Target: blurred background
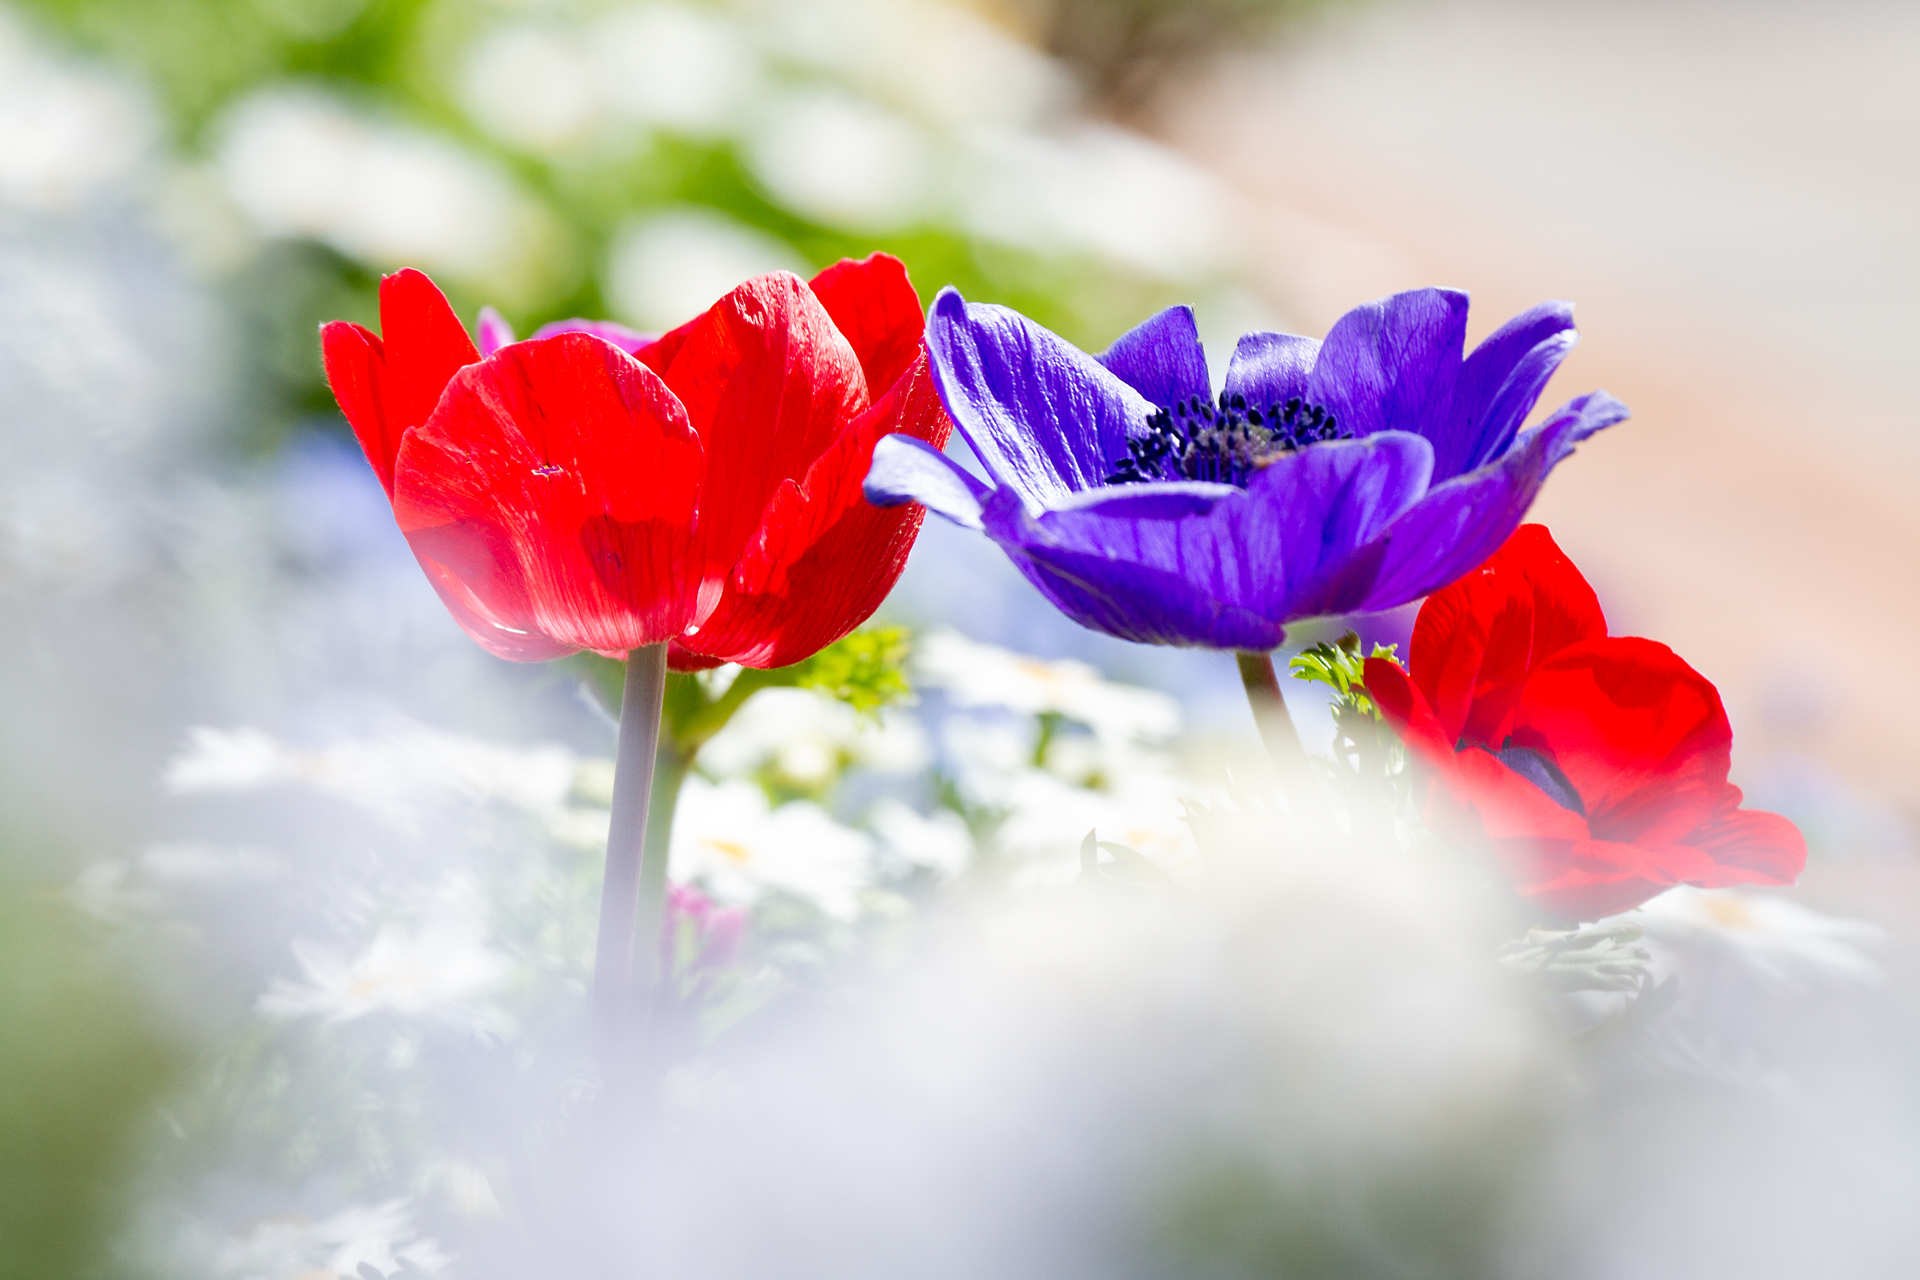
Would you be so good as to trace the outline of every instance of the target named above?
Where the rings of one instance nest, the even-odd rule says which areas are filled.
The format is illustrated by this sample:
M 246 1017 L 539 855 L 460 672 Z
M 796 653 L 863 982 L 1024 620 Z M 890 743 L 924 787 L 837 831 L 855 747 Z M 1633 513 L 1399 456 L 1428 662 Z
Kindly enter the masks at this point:
M 1536 512 L 1598 587 L 1615 631 L 1663 639 L 1720 686 L 1736 729 L 1735 781 L 1806 829 L 1814 854 L 1801 897 L 1906 935 L 1920 912 L 1912 830 L 1920 814 L 1920 666 L 1903 658 L 1920 623 L 1920 441 L 1910 389 L 1920 371 L 1918 11 L 1895 0 L 713 0 L 7 0 L 0 8 L 0 882 L 20 911 L 3 934 L 6 1078 L 36 1080 L 0 1113 L 7 1244 L 45 1276 L 105 1265 L 73 1244 L 137 1219 L 157 1252 L 128 1273 L 275 1275 L 235 1224 L 304 1213 L 315 1268 L 340 1262 L 341 1208 L 466 1175 L 398 1173 L 222 1102 L 207 1073 L 267 1090 L 275 1040 L 257 1027 L 271 981 L 323 983 L 289 939 L 439 940 L 487 990 L 491 963 L 440 916 L 385 934 L 375 869 L 430 822 L 446 837 L 415 879 L 459 900 L 455 851 L 502 838 L 367 797 L 383 765 L 337 755 L 353 743 L 402 741 L 449 796 L 530 813 L 561 847 L 568 813 L 591 808 L 606 726 L 566 672 L 496 663 L 464 640 L 421 579 L 321 378 L 315 329 L 335 317 L 375 324 L 378 276 L 405 264 L 429 271 L 465 318 L 492 303 L 521 331 L 575 314 L 664 329 L 695 314 L 746 275 L 885 250 L 904 258 L 924 301 L 942 285 L 1013 306 L 1093 350 L 1157 307 L 1192 302 L 1217 365 L 1246 328 L 1322 333 L 1348 306 L 1401 288 L 1444 283 L 1474 292 L 1473 340 L 1543 297 L 1575 299 L 1584 338 L 1545 403 L 1604 386 L 1636 411 L 1553 475 Z M 1141 784 L 1153 814 L 1109 810 L 1125 777 L 1209 777 L 1254 746 L 1231 665 L 1213 655 L 1135 648 L 1081 631 L 1047 609 L 987 543 L 931 521 L 885 618 L 937 636 L 917 723 L 933 782 L 883 812 L 858 774 L 882 754 L 840 722 L 743 737 L 706 784 L 762 786 L 762 807 L 803 799 L 859 829 L 856 861 L 913 845 L 950 851 L 853 877 L 862 892 L 1069 840 L 1079 819 L 1128 824 L 1149 851 L 1179 788 Z M 1085 760 L 1020 774 L 1004 719 L 1040 733 L 1039 764 L 1059 719 L 1087 730 Z M 973 687 L 1002 649 L 1037 658 L 1032 691 L 997 703 Z M 846 882 L 780 881 L 826 919 L 852 919 Z M 195 1135 L 151 1172 L 153 1098 L 181 1098 L 159 1129 Z M 498 799 L 531 760 L 560 761 L 550 795 Z M 333 1269 L 400 1269 L 407 1235 L 388 1214 L 388 1244 Z M 987 703 L 1002 720 L 949 731 L 943 715 Z M 592 884 L 569 870 L 552 890 L 561 917 Z M 582 961 L 561 946 L 549 966 L 560 991 Z M 1406 632 L 1404 615 L 1361 624 L 1384 640 Z M 833 763 L 810 774 L 783 732 Z M 279 1179 L 294 1208 L 242 1190 Z M 24 1179 L 60 1151 L 58 1179 Z M 280 786 L 245 803 L 208 797 Z

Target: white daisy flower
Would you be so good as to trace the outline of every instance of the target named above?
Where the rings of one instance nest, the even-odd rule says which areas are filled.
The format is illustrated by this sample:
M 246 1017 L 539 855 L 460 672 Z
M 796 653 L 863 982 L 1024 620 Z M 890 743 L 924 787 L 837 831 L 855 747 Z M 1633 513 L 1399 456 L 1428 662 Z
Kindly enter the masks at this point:
M 951 703 L 960 707 L 998 707 L 1029 715 L 1056 713 L 1086 726 L 1104 740 L 1158 741 L 1172 738 L 1182 729 L 1178 702 L 1162 692 L 1106 681 L 1095 668 L 1074 660 L 1044 660 L 970 640 L 953 631 L 937 631 L 918 639 L 913 657 L 916 681 L 943 689 Z
M 291 949 L 301 971 L 301 981 L 276 978 L 256 1004 L 261 1013 L 284 1019 L 315 1017 L 337 1024 L 380 1011 L 441 1022 L 502 1036 L 514 1030 L 511 1019 L 488 999 L 508 976 L 508 960 L 487 945 L 479 927 L 469 916 L 449 915 L 409 928 L 394 924 L 383 925 L 364 949 L 350 956 L 307 939 L 294 940 Z
M 870 884 L 874 843 L 868 834 L 840 825 L 822 807 L 807 801 L 793 801 L 771 808 L 762 789 L 744 780 L 714 784 L 696 776 L 688 778 L 677 806 L 670 853 L 670 875 L 675 882 L 698 883 L 720 903 L 749 904 L 771 888 L 786 891 L 815 904 L 825 914 L 845 921 L 859 914 L 859 893 Z
M 1707 945 L 1727 951 L 1766 975 L 1792 986 L 1820 980 L 1874 985 L 1883 977 L 1881 967 L 1869 952 L 1884 944 L 1887 934 L 1879 927 L 1862 921 L 1826 916 L 1782 894 L 1739 889 L 1706 890 L 1683 886 L 1665 892 L 1634 911 L 1614 917 L 1612 921 L 1639 927 L 1653 944 L 1674 947 Z

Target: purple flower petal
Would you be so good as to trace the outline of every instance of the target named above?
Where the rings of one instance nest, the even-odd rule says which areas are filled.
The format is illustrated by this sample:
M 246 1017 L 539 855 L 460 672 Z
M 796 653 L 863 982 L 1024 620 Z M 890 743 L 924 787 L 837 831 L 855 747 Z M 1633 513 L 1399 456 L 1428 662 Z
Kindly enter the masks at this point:
M 482 358 L 490 356 L 501 347 L 512 343 L 515 339 L 513 329 L 491 305 L 483 306 L 479 314 L 477 325 L 478 349 Z
M 1145 643 L 1263 651 L 1276 647 L 1284 637 L 1283 627 L 1241 606 L 1230 591 L 1222 592 L 1222 572 L 1230 576 L 1236 565 L 1212 565 L 1214 572 L 1170 570 L 1157 564 L 1116 554 L 1117 548 L 1075 544 L 1054 535 L 1069 531 L 1044 528 L 1014 495 L 1001 491 L 986 502 L 985 529 L 1049 602 L 1080 624 L 1120 638 Z M 1188 513 L 1161 521 L 1157 540 L 1166 544 L 1186 543 L 1201 561 L 1212 551 L 1224 551 L 1230 561 L 1235 549 L 1211 544 L 1206 513 L 1194 508 L 1193 495 L 1184 495 Z M 1218 499 L 1221 505 L 1244 506 L 1246 496 L 1237 490 Z M 1153 501 L 1129 493 L 1122 504 Z M 1114 527 L 1125 525 L 1125 517 L 1114 517 Z
M 1445 481 L 1503 455 L 1555 370 L 1577 342 L 1570 302 L 1545 302 L 1510 320 L 1467 356 L 1455 397 L 1454 426 L 1445 439 L 1436 441 L 1436 481 Z
M 631 355 L 657 340 L 658 335 L 642 333 L 615 322 L 574 318 L 550 323 L 536 330 L 532 337 L 536 340 L 571 332 L 582 332 L 603 339 Z
M 1197 395 L 1203 400 L 1211 399 L 1211 386 L 1205 357 L 1191 307 L 1181 305 L 1164 310 L 1122 335 L 1097 361 L 1155 406 L 1165 407 Z
M 1154 406 L 1090 356 L 1017 313 L 1000 306 L 969 304 L 950 286 L 935 299 L 925 332 L 936 382 L 950 416 L 991 476 L 1037 508 L 1080 490 L 1101 486 L 1125 456 L 1128 433 L 1143 422 Z
M 1362 439 L 1325 443 L 1285 456 L 1256 475 L 1247 490 L 1262 524 L 1261 540 L 1285 561 L 1288 581 L 1284 603 L 1271 612 L 1278 620 L 1347 612 L 1359 608 L 1373 582 L 1378 554 L 1366 550 L 1388 526 L 1426 492 L 1433 463 L 1432 445 L 1421 436 L 1387 430 Z
M 1319 340 L 1303 336 L 1270 332 L 1249 332 L 1240 338 L 1227 370 L 1224 388 L 1229 395 L 1243 395 L 1248 405 L 1263 410 L 1270 405 L 1282 405 L 1292 397 L 1307 398 L 1309 377 L 1322 346 Z
M 1518 526 L 1550 470 L 1572 453 L 1577 442 L 1630 416 L 1626 406 L 1601 390 L 1570 401 L 1539 425 L 1520 434 L 1508 452 L 1495 462 L 1436 486 L 1397 519 L 1387 531 L 1387 557 L 1361 611 L 1388 609 L 1426 595 L 1467 573 L 1498 549 Z
M 1328 443 L 1288 455 L 1256 475 L 1249 489 L 1197 484 L 1131 486 L 1082 495 L 1069 505 L 1037 514 L 991 498 L 983 520 L 989 536 L 1032 563 L 1027 574 L 1061 607 L 1086 625 L 1141 642 L 1232 648 L 1272 648 L 1290 618 L 1348 611 L 1365 599 L 1386 547 L 1379 534 L 1424 492 L 1431 465 L 1431 445 L 1411 433 L 1385 432 L 1365 440 Z
M 894 506 L 913 500 L 962 527 L 981 529 L 981 501 L 994 490 L 931 445 L 915 437 L 896 432 L 877 441 L 863 489 L 867 501 L 877 506 Z
M 1452 428 L 1455 392 L 1461 373 L 1468 302 L 1466 293 L 1447 289 L 1424 289 L 1402 293 L 1355 308 L 1336 322 L 1321 349 L 1309 381 L 1307 399 L 1328 409 L 1358 437 L 1386 430 L 1410 431 L 1438 444 Z

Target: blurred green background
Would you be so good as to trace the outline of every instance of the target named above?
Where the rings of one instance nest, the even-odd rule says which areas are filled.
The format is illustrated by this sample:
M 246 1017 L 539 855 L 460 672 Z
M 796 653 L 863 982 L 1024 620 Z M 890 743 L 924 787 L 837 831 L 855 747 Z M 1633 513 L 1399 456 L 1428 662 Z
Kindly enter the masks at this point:
M 131 71 L 159 105 L 166 147 L 179 161 L 162 197 L 172 230 L 212 266 L 238 316 L 249 399 L 236 442 L 253 454 L 272 450 L 292 421 L 332 411 L 316 358 L 314 327 L 332 317 L 374 323 L 377 276 L 404 264 L 428 269 L 467 318 L 491 301 L 521 330 L 571 315 L 616 317 L 649 329 L 688 319 L 723 279 L 782 264 L 803 270 L 880 249 L 904 258 L 924 299 L 945 283 L 1022 309 L 1077 340 L 1100 345 L 1143 313 L 1235 275 L 1205 178 L 1104 122 L 1138 109 L 1167 78 L 1193 73 L 1215 49 L 1262 38 L 1325 0 L 1020 0 L 978 8 L 897 0 L 642 4 L 556 0 L 26 0 L 17 7 L 52 38 Z

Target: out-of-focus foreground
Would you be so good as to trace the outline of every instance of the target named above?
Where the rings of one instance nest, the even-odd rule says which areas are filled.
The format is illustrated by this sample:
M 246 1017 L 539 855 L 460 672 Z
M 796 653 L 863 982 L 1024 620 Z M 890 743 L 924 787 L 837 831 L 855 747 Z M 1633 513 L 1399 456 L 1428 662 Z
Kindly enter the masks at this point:
M 1895 3 L 1602 5 L 1483 0 L 627 1 L 19 0 L 0 10 L 0 883 L 0 1274 L 200 1277 L 592 1275 L 614 1266 L 686 1275 L 1902 1276 L 1920 1149 L 1912 1108 L 1917 683 L 1895 654 L 1916 622 L 1911 290 L 1915 19 Z M 1316 332 L 1362 299 L 1432 282 L 1475 290 L 1475 334 L 1545 296 L 1576 298 L 1585 341 L 1546 399 L 1604 385 L 1637 413 L 1554 474 L 1537 513 L 1597 582 L 1616 629 L 1664 639 L 1722 687 L 1736 726 L 1735 780 L 1807 831 L 1813 858 L 1800 894 L 1678 892 L 1581 936 L 1534 935 L 1473 868 L 1374 849 L 1335 866 L 1236 828 L 1203 851 L 1187 815 L 1227 810 L 1258 749 L 1227 659 L 1108 642 L 1054 615 L 989 545 L 931 521 L 884 620 L 913 630 L 912 702 L 767 689 L 705 748 L 680 803 L 672 866 L 676 1065 L 631 1150 L 595 1146 L 582 1016 L 613 743 L 590 663 L 521 668 L 487 659 L 444 616 L 320 381 L 317 323 L 372 319 L 381 271 L 427 268 L 467 318 L 490 302 L 521 330 L 577 313 L 658 329 L 688 319 L 747 274 L 878 250 L 904 258 L 918 287 L 1011 304 L 1093 350 L 1157 306 L 1194 302 L 1215 364 L 1250 327 Z M 1370 636 L 1405 638 L 1405 616 L 1361 621 Z

